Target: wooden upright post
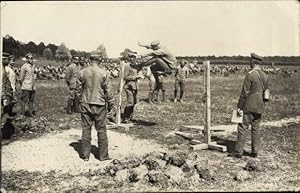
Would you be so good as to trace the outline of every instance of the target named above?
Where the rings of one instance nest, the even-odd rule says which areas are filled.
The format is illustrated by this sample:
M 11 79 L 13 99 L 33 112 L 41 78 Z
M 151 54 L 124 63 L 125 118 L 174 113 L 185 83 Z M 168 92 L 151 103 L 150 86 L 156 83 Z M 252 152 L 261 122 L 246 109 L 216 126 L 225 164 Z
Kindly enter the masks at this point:
M 119 85 L 120 83 L 119 88 L 119 90 L 117 104 L 116 120 L 115 124 L 117 125 L 120 125 L 121 123 L 121 113 L 122 97 L 122 93 L 124 82 L 124 62 L 122 61 L 120 61 L 120 74 L 119 76 L 120 80 Z
M 204 121 L 203 119 L 204 127 L 204 131 L 205 143 L 200 143 L 200 145 L 198 140 L 191 140 L 192 144 L 191 146 L 193 150 L 213 149 L 216 150 L 220 151 L 225 152 L 227 151 L 227 147 L 222 145 L 218 145 L 216 142 L 212 142 L 211 139 L 211 103 L 210 82 L 210 61 L 203 61 L 204 70 L 203 79 L 205 93 L 204 94 L 205 101 L 204 114 Z M 202 130 L 200 126 L 183 126 L 186 128 L 192 128 Z M 182 134 L 182 132 L 178 134 Z
M 210 143 L 211 141 L 211 131 L 210 133 L 211 125 L 211 102 L 210 97 L 211 99 L 210 88 L 210 61 L 204 61 L 204 63 L 206 71 L 205 77 L 206 81 L 205 80 L 206 86 L 205 90 L 206 94 L 206 102 L 205 115 L 206 113 L 205 119 L 206 117 L 205 124 L 205 141 L 206 143 Z

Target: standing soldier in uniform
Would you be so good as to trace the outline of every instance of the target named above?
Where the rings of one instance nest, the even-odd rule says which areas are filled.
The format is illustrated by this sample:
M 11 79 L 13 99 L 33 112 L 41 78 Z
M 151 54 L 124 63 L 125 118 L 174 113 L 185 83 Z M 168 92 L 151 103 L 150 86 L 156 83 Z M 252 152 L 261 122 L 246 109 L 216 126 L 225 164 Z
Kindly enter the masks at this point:
M 26 60 L 26 62 L 21 68 L 20 77 L 22 94 L 21 95 L 21 114 L 31 117 L 35 114 L 34 105 L 33 106 L 35 96 L 35 92 L 36 88 L 35 83 L 35 73 L 34 68 L 35 70 L 35 66 L 33 63 L 33 55 L 29 53 L 25 56 Z M 28 114 L 26 111 L 26 107 L 28 107 Z
M 90 156 L 91 148 L 91 128 L 94 122 L 95 124 L 95 128 L 97 131 L 99 160 L 102 161 L 110 159 L 108 153 L 108 142 L 106 130 L 106 121 L 107 109 L 109 113 L 114 107 L 114 99 L 111 90 L 110 82 L 108 73 L 103 69 L 99 68 L 99 55 L 90 55 L 91 65 L 81 70 L 79 76 L 77 80 L 77 88 L 76 90 L 80 99 L 81 120 L 82 124 L 82 157 L 84 161 L 88 161 Z
M 183 101 L 183 97 L 185 89 L 186 80 L 188 76 L 189 70 L 186 66 L 187 62 L 188 61 L 182 60 L 179 66 L 177 66 L 175 73 L 175 83 L 174 98 L 174 102 L 177 102 L 177 93 L 180 88 L 180 93 L 179 102 L 181 102 Z
M 0 105 L 1 113 L 1 119 L 0 138 L 0 190 L 1 192 L 5 192 L 5 190 L 2 186 L 2 170 L 1 166 L 2 142 L 2 129 L 6 123 L 7 122 L 8 112 L 8 108 L 12 98 L 13 94 L 10 82 L 9 81 L 6 71 L 4 70 L 4 66 L 6 66 L 7 65 L 9 61 L 8 56 L 9 58 L 9 54 L 5 53 L 3 53 L 2 56 L 1 81 L 1 107 Z
M 246 141 L 246 135 L 248 131 L 249 126 L 251 125 L 251 144 L 252 148 L 251 157 L 257 157 L 259 151 L 260 145 L 260 139 L 261 135 L 260 128 L 260 124 L 263 114 L 265 110 L 265 102 L 263 96 L 264 91 L 268 88 L 268 78 L 266 74 L 261 70 L 260 65 L 263 59 L 259 56 L 253 53 L 252 52 L 250 65 L 251 69 L 247 74 L 244 81 L 240 97 L 238 103 L 238 112 L 243 111 L 243 122 L 238 124 L 238 136 L 235 151 L 228 156 L 240 158 L 242 157 L 244 145 Z
M 80 64 L 79 58 L 78 56 L 74 56 L 70 65 L 67 67 L 66 72 L 65 78 L 67 85 L 69 89 L 68 95 L 67 112 L 68 114 L 72 114 L 74 112 L 79 112 L 79 105 L 78 98 L 76 95 L 76 81 L 79 75 L 80 69 L 80 67 L 79 62 Z
M 123 113 L 123 122 L 127 123 L 132 120 L 132 116 L 134 109 L 134 107 L 137 102 L 138 85 L 137 82 L 138 79 L 143 78 L 143 76 L 138 74 L 136 69 L 134 68 L 136 67 L 135 62 L 131 56 L 127 57 L 129 58 L 125 60 L 124 73 L 124 88 L 126 93 L 127 103 Z M 131 52 L 128 52 L 128 53 L 130 56 Z M 135 59 L 135 56 L 133 52 L 133 56 Z
M 11 103 L 11 105 L 9 107 L 9 116 L 12 116 L 13 114 L 13 105 L 17 102 L 16 87 L 16 73 L 15 73 L 13 68 L 15 61 L 14 56 L 12 55 L 9 56 L 9 61 L 8 65 L 5 66 L 5 70 L 7 74 L 9 80 L 13 91 L 13 97 Z

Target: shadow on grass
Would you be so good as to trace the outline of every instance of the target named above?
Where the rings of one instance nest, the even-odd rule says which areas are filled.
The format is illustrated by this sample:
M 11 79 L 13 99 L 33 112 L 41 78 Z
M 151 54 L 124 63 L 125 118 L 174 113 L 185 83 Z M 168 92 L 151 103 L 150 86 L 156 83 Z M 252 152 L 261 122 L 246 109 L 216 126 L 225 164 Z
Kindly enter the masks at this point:
M 81 140 L 78 140 L 80 141 L 70 143 L 69 145 L 74 148 L 74 149 L 78 154 L 79 158 L 83 159 L 83 157 L 81 151 Z
M 15 132 L 15 128 L 13 124 L 12 125 L 11 121 L 7 121 L 5 125 L 1 128 L 2 136 L 3 139 L 10 139 Z
M 79 158 L 83 159 L 83 156 L 81 150 L 81 140 L 78 140 L 80 141 L 70 143 L 69 145 L 74 148 L 74 149 L 78 154 Z M 94 146 L 96 145 L 91 145 L 91 152 L 94 156 L 95 158 L 99 160 L 99 154 L 98 147 Z
M 132 120 L 133 123 L 137 125 L 146 126 L 153 126 L 157 124 L 157 123 L 149 121 L 139 120 Z

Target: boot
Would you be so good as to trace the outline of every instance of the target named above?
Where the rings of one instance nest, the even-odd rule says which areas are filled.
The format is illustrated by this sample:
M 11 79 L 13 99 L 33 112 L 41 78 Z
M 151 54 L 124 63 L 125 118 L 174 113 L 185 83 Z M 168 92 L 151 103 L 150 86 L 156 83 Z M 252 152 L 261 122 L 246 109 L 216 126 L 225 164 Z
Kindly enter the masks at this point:
M 128 123 L 129 122 L 130 114 L 130 106 L 126 106 L 124 109 L 123 116 L 123 122 Z
M 75 113 L 79 113 L 80 112 L 79 107 L 79 102 L 78 98 L 75 98 L 74 101 L 73 108 L 75 109 L 73 109 Z
M 176 104 L 177 100 L 177 90 L 175 90 L 174 93 L 174 101 Z
M 181 92 L 180 93 L 180 102 L 183 102 L 183 94 L 185 93 Z
M 162 91 L 162 102 L 166 102 L 166 95 L 165 91 Z
M 20 113 L 25 116 L 25 112 L 26 114 L 25 109 L 25 104 L 26 106 L 25 102 L 21 101 L 21 108 Z
M 128 114 L 129 116 L 129 120 L 132 121 L 133 119 L 133 117 L 134 105 L 132 106 L 130 106 L 128 112 L 129 110 Z
M 160 103 L 159 91 L 157 91 L 156 93 L 155 91 L 156 101 L 158 103 Z
M 148 102 L 149 104 L 153 104 L 153 93 L 150 91 L 148 95 Z
M 73 100 L 72 99 L 68 99 L 67 106 L 67 114 L 72 114 L 72 112 Z

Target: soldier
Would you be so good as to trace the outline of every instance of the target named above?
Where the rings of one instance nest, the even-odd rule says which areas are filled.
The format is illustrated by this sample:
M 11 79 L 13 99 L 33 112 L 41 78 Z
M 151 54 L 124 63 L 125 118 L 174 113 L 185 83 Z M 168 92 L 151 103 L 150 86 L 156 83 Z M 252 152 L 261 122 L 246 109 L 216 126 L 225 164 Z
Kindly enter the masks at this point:
M 2 77 L 1 84 L 1 107 L 0 105 L 1 113 L 1 119 L 0 138 L 0 190 L 1 192 L 5 192 L 5 190 L 2 186 L 2 174 L 1 165 L 2 143 L 2 129 L 6 123 L 7 122 L 8 112 L 8 108 L 10 103 L 12 99 L 13 94 L 10 82 L 9 81 L 6 71 L 4 70 L 4 66 L 8 64 L 9 62 L 9 54 L 7 53 L 3 53 L 2 56 L 2 65 L 1 74 L 2 72 L 1 79 Z
M 150 67 L 148 66 L 149 67 L 144 67 L 143 70 L 143 74 L 149 81 L 149 86 L 148 97 L 148 101 L 151 105 L 153 103 L 154 95 L 156 86 L 155 83 L 155 78 L 152 72 L 151 71 Z
M 22 94 L 21 95 L 21 114 L 25 115 L 26 116 L 31 117 L 35 115 L 34 104 L 36 85 L 35 87 L 35 66 L 33 62 L 33 55 L 30 53 L 25 56 L 26 60 L 26 62 L 21 68 L 20 77 Z M 28 111 L 26 111 L 26 107 L 28 107 Z
M 67 108 L 67 112 L 68 114 L 72 114 L 74 112 L 79 112 L 79 105 L 78 98 L 76 95 L 76 81 L 79 75 L 80 70 L 79 61 L 80 63 L 79 58 L 78 56 L 73 56 L 71 64 L 67 67 L 66 71 L 65 80 L 69 89 L 68 98 Z
M 114 107 L 114 100 L 113 96 L 111 92 L 111 88 L 108 73 L 104 70 L 99 67 L 99 55 L 90 55 L 91 65 L 81 70 L 79 76 L 77 80 L 77 92 L 80 99 L 81 120 L 83 129 L 82 134 L 82 157 L 84 161 L 88 161 L 91 150 L 91 128 L 93 123 L 95 123 L 95 128 L 97 131 L 99 160 L 102 161 L 110 159 L 108 153 L 108 142 L 106 130 L 106 116 L 107 112 L 106 105 L 107 104 L 109 113 Z
M 138 79 L 143 78 L 143 76 L 138 74 L 136 69 L 134 68 L 136 67 L 134 59 L 132 59 L 136 57 L 133 55 L 134 57 L 130 57 L 126 60 L 124 68 L 124 88 L 126 93 L 127 103 L 123 113 L 123 122 L 127 123 L 130 121 L 132 121 L 132 116 L 134 109 L 134 107 L 137 102 L 138 85 L 137 82 Z M 130 55 L 130 51 L 128 54 Z
M 188 61 L 182 60 L 179 66 L 177 66 L 175 73 L 175 83 L 174 98 L 174 102 L 177 102 L 177 93 L 179 89 L 180 91 L 179 103 L 183 101 L 183 97 L 185 89 L 186 79 L 187 79 L 189 70 L 186 65 Z
M 260 145 L 260 124 L 263 114 L 265 110 L 265 102 L 263 98 L 264 89 L 268 89 L 268 78 L 266 74 L 261 70 L 260 65 L 263 59 L 259 56 L 251 52 L 251 60 L 250 64 L 251 70 L 247 74 L 245 78 L 240 97 L 237 105 L 238 109 L 238 112 L 243 111 L 243 122 L 238 124 L 238 136 L 235 151 L 228 156 L 240 158 L 242 157 L 244 145 L 246 140 L 246 134 L 250 125 L 251 125 L 251 144 L 252 148 L 251 157 L 257 157 Z
M 166 84 L 165 77 L 162 75 L 158 75 L 160 76 L 154 76 L 155 78 L 155 83 L 156 81 L 155 88 L 153 93 L 153 95 L 157 98 L 153 99 L 157 101 L 157 103 L 160 103 L 160 99 L 159 94 L 161 89 L 162 93 L 162 102 L 166 102 Z
M 11 86 L 13 90 L 14 98 L 16 95 L 16 73 L 14 71 L 13 67 L 15 63 L 15 60 L 13 55 L 10 55 L 9 57 L 9 61 L 8 65 L 5 66 L 5 70 L 9 79 L 9 80 L 11 84 Z
M 143 58 L 148 58 L 150 57 L 151 58 L 145 61 L 140 64 L 141 67 L 146 66 L 151 66 L 152 73 L 153 72 L 158 72 L 158 71 L 165 74 L 171 74 L 172 70 L 174 70 L 175 69 L 176 59 L 166 48 L 164 48 L 161 46 L 159 41 L 154 41 L 149 45 L 143 45 L 139 43 L 137 44 L 140 46 L 144 47 L 148 49 L 152 49 L 152 51 L 147 54 L 140 56 Z

